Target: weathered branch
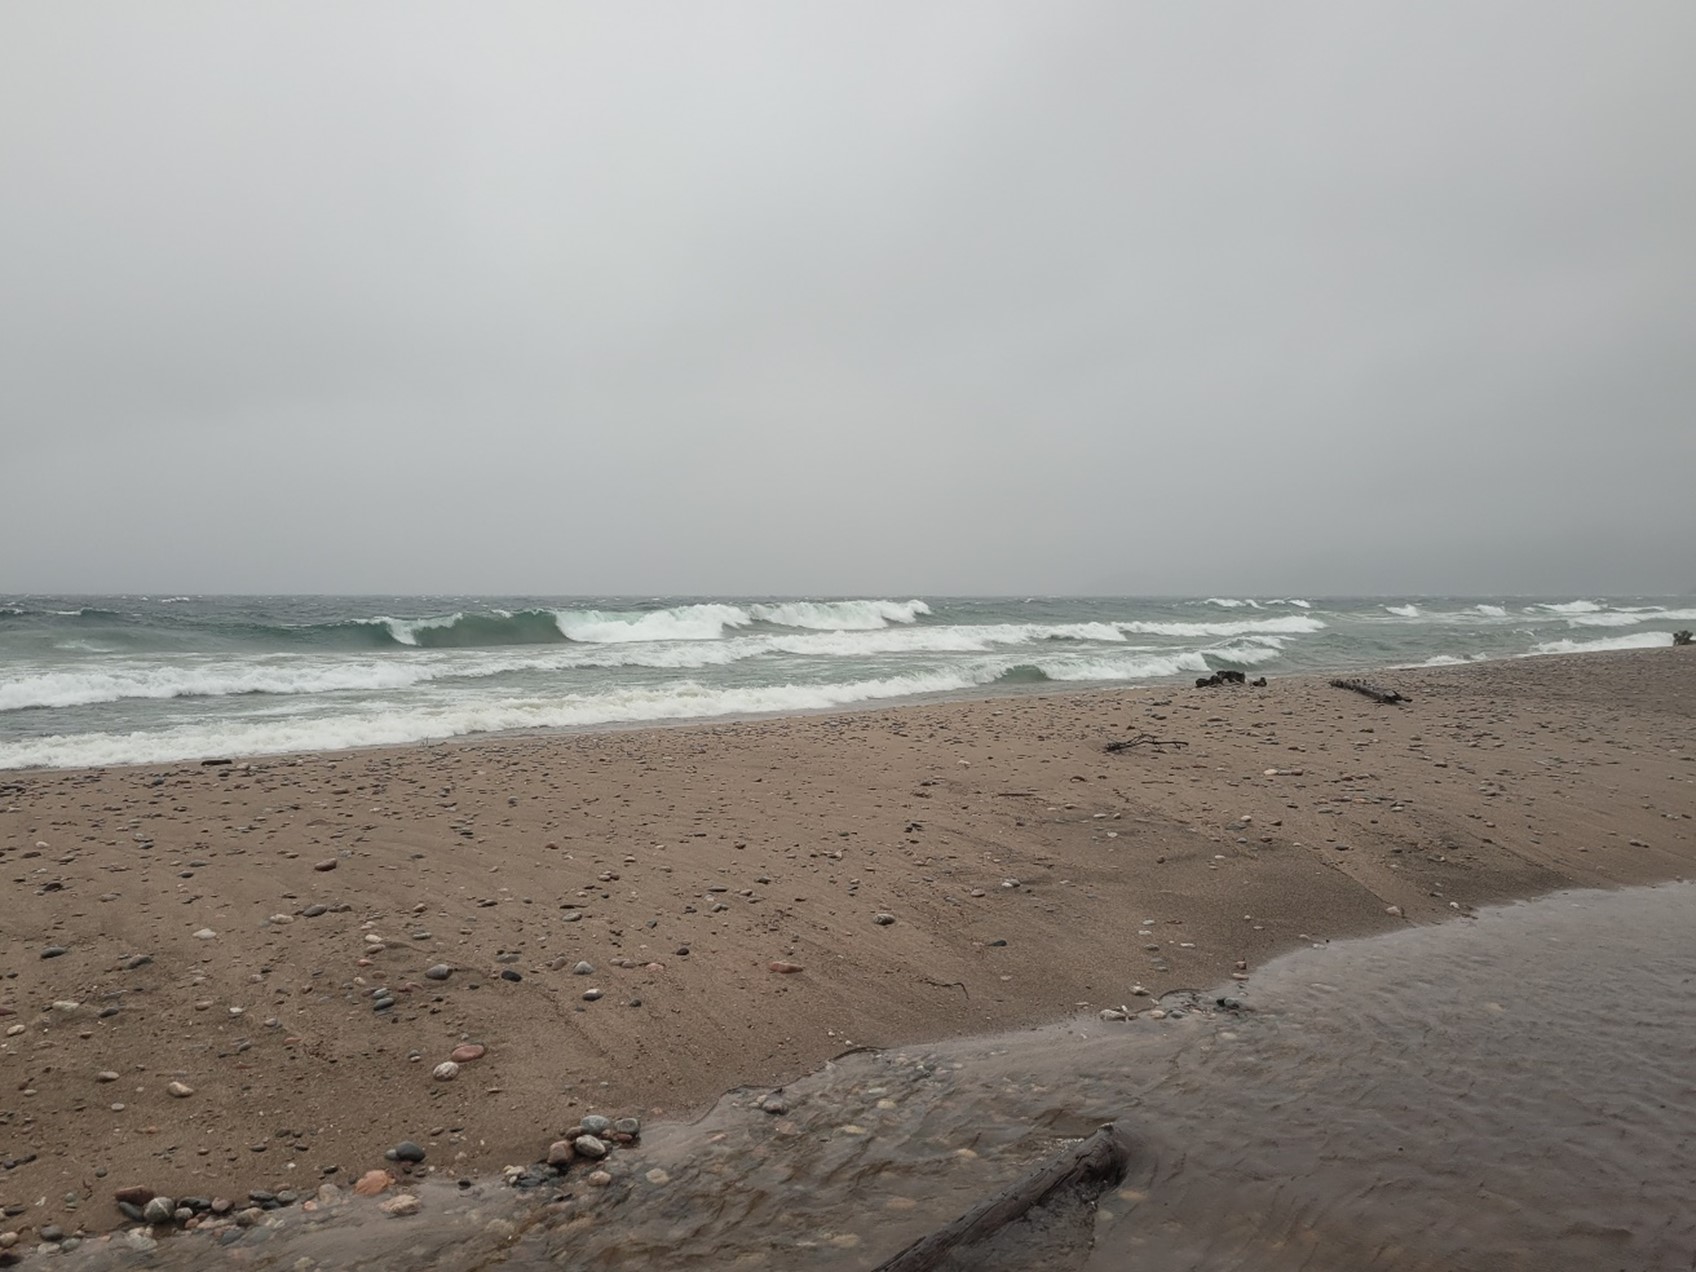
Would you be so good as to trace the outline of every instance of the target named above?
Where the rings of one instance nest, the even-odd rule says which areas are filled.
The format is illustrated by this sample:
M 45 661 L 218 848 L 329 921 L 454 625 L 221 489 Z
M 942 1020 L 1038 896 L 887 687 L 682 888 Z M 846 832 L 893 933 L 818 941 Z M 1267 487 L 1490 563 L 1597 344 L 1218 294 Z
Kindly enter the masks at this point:
M 962 1247 L 985 1240 L 1030 1211 L 1064 1186 L 1075 1186 L 1088 1190 L 1093 1197 L 1123 1181 L 1129 1163 L 1130 1146 L 1114 1124 L 1108 1124 L 1086 1139 L 1004 1189 L 942 1229 L 921 1239 L 877 1267 L 876 1272 L 929 1272 L 943 1266 Z
M 1104 749 L 1112 754 L 1144 744 L 1148 744 L 1156 747 L 1169 746 L 1183 747 L 1188 745 L 1187 741 L 1159 739 L 1148 733 L 1141 733 L 1132 738 L 1112 741 L 1105 744 Z
M 1356 679 L 1334 679 L 1329 682 L 1333 687 L 1351 690 L 1362 694 L 1380 703 L 1394 704 L 1412 701 L 1397 691 L 1387 690 L 1368 682 Z

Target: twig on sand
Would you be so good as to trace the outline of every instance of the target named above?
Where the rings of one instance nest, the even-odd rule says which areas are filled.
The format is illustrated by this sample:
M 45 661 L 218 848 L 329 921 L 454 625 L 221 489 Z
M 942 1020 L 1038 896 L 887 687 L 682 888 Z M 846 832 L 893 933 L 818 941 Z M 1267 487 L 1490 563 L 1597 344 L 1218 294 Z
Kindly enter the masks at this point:
M 1187 741 L 1178 740 L 1160 739 L 1148 733 L 1141 733 L 1131 738 L 1107 742 L 1104 748 L 1107 752 L 1115 753 L 1146 744 L 1156 747 L 1174 746 L 1183 747 L 1188 745 Z
M 1411 699 L 1394 690 L 1387 690 L 1360 679 L 1334 679 L 1329 682 L 1332 686 L 1360 693 L 1381 703 L 1392 704 L 1411 702 Z

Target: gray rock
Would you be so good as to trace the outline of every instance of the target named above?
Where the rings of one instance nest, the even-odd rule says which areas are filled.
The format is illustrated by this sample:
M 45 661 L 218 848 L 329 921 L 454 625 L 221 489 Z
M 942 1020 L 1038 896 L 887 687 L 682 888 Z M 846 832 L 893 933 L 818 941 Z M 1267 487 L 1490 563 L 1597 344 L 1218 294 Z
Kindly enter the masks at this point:
M 579 1120 L 582 1133 L 598 1136 L 606 1134 L 614 1126 L 611 1120 L 603 1115 L 586 1115 Z
M 878 925 L 891 925 L 896 921 L 894 915 L 884 912 L 880 912 L 873 915 L 873 922 Z
M 45 960 L 59 957 L 64 955 L 69 952 L 67 948 L 62 946 L 54 945 L 47 947 L 41 951 L 40 958 Z
M 578 961 L 572 969 L 574 975 L 591 975 L 595 970 L 594 966 L 586 961 Z
M 417 1143 L 410 1141 L 401 1141 L 384 1155 L 390 1160 L 414 1163 L 423 1161 L 426 1156 L 426 1150 Z
M 447 964 L 439 963 L 428 968 L 423 975 L 430 979 L 440 981 L 445 981 L 451 976 L 453 969 Z
M 143 1207 L 143 1218 L 145 1222 L 156 1225 L 166 1224 L 174 1221 L 176 1207 L 174 1201 L 167 1197 L 156 1196 Z
M 640 1133 L 640 1123 L 639 1119 L 632 1117 L 617 1119 L 613 1124 L 612 1129 L 617 1133 L 635 1136 Z
M 577 1137 L 573 1142 L 573 1147 L 577 1155 L 593 1160 L 603 1158 L 607 1155 L 608 1149 L 605 1143 L 594 1135 L 586 1134 Z

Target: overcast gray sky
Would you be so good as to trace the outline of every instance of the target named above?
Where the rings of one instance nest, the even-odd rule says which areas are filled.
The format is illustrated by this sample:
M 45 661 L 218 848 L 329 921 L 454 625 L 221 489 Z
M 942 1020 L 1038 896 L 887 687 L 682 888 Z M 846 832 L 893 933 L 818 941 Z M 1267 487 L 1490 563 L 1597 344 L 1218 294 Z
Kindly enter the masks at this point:
M 0 1 L 0 590 L 626 593 L 1485 592 L 1678 591 L 1696 582 L 1696 4 L 1668 3 L 1167 4 L 1058 2 L 311 3 Z

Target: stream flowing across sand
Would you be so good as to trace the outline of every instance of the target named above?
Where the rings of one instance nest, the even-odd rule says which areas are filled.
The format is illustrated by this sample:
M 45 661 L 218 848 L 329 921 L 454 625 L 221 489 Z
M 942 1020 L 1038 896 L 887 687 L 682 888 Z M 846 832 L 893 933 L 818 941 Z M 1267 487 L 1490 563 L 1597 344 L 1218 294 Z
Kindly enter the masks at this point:
M 54 1262 L 76 1268 L 322 1268 L 869 1269 L 1104 1122 L 1116 1119 L 1137 1147 L 1127 1179 L 1093 1204 L 1062 1206 L 1009 1228 L 958 1266 L 980 1268 L 1347 1270 L 1689 1269 L 1696 1254 L 1696 936 L 1696 884 L 1645 889 L 1561 894 L 1444 925 L 1298 951 L 1226 989 L 1150 1003 L 1129 1023 L 1086 1019 L 1022 1033 L 844 1057 L 782 1091 L 783 1113 L 762 1111 L 766 1090 L 731 1092 L 696 1123 L 652 1125 L 641 1143 L 614 1156 L 612 1184 L 592 1187 L 578 1169 L 551 1189 L 520 1193 L 494 1182 L 425 1184 L 419 1215 L 392 1219 L 361 1203 L 276 1214 L 225 1239 L 190 1233 L 138 1251 L 121 1234 Z

